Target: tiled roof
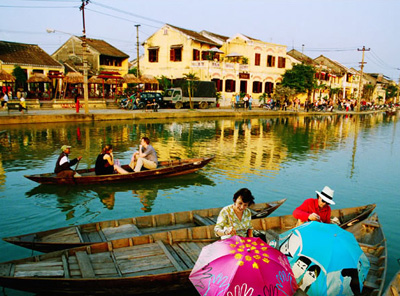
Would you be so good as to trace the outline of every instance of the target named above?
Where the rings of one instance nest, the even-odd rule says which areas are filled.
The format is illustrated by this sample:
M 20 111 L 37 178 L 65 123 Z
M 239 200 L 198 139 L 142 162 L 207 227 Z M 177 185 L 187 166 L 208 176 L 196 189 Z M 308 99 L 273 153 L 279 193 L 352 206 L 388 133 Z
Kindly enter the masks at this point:
M 304 63 L 309 65 L 313 65 L 315 64 L 313 60 L 313 59 L 294 49 L 293 49 L 286 53 L 290 56 Z
M 44 66 L 59 67 L 63 66 L 55 60 L 37 45 L 20 43 L 3 41 L 0 41 L 0 60 L 5 64 L 27 65 Z
M 194 31 L 181 28 L 168 24 L 166 24 L 170 27 L 180 31 L 188 36 L 193 39 L 202 43 L 210 44 L 214 46 L 218 46 L 220 45 L 216 43 L 210 39 Z
M 102 40 L 86 38 L 86 41 L 89 46 L 96 50 L 102 55 L 110 56 L 114 57 L 127 58 L 130 56 L 126 54 L 108 43 Z M 78 37 L 81 39 L 82 41 L 82 37 Z

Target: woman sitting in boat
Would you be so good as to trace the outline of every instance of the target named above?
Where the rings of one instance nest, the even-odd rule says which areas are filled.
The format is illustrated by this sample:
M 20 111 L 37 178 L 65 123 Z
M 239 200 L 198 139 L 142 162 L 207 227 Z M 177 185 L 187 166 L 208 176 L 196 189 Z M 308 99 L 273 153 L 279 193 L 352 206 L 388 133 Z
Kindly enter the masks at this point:
M 251 237 L 253 236 L 251 220 L 251 212 L 248 207 L 254 204 L 254 198 L 250 190 L 246 188 L 242 188 L 235 193 L 233 197 L 233 204 L 225 207 L 220 211 L 214 231 L 216 235 L 221 237 L 222 239 L 226 239 L 232 236 L 237 235 L 243 237 Z
M 104 175 L 113 174 L 115 170 L 118 174 L 128 174 L 128 172 L 119 166 L 115 164 L 114 163 L 113 148 L 111 144 L 106 144 L 102 150 L 101 154 L 99 154 L 96 160 L 95 169 L 96 176 L 97 175 Z

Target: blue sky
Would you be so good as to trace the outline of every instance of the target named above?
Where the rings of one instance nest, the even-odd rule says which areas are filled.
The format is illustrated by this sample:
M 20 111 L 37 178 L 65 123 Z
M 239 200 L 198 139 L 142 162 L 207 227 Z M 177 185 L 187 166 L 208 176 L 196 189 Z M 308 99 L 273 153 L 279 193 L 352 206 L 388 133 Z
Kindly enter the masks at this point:
M 321 54 L 337 61 L 346 66 L 359 70 L 363 52 L 357 50 L 364 46 L 371 51 L 365 52 L 365 72 L 383 73 L 398 82 L 400 72 L 400 38 L 398 38 L 400 26 L 400 1 L 396 0 L 270 0 L 98 0 L 91 0 L 85 9 L 86 31 L 87 37 L 105 40 L 130 55 L 131 59 L 136 57 L 136 24 L 139 24 L 139 39 L 141 43 L 150 36 L 165 23 L 196 31 L 207 30 L 221 35 L 230 36 L 240 33 L 268 42 L 286 45 L 288 50 L 294 48 L 313 58 Z M 37 44 L 50 54 L 59 48 L 69 37 L 68 33 L 80 36 L 82 32 L 82 14 L 79 8 L 81 0 L 0 0 L 1 17 L 0 40 Z M 49 28 L 64 32 L 50 34 L 45 31 Z

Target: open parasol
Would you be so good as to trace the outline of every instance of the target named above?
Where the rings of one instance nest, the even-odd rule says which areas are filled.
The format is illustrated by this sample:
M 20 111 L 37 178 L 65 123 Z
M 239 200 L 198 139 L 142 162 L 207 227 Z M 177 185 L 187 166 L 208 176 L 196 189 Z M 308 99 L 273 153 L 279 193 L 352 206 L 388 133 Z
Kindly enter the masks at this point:
M 27 83 L 48 83 L 52 81 L 45 75 L 41 73 L 33 73 L 33 75 L 31 75 L 27 81 Z
M 210 245 L 203 247 L 198 259 L 195 264 L 189 277 L 190 280 L 201 295 L 214 296 L 234 295 L 237 296 L 263 295 L 286 296 L 294 295 L 297 289 L 297 285 L 289 263 L 285 255 L 270 246 L 259 238 L 249 237 L 243 238 L 238 236 L 234 236 L 229 239 L 218 241 Z
M 4 70 L 0 69 L 0 81 L 9 81 L 13 82 L 15 81 L 15 77 L 11 74 L 10 74 Z

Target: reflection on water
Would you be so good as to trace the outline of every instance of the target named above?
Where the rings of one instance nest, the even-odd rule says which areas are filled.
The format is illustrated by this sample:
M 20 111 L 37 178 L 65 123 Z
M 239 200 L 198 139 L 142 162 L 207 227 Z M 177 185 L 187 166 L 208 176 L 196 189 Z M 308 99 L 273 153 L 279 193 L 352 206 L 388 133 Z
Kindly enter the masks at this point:
M 123 194 L 132 196 L 134 199 L 138 198 L 143 206 L 141 209 L 144 212 L 151 212 L 154 203 L 159 191 L 163 191 L 170 190 L 174 188 L 182 190 L 191 186 L 216 186 L 213 181 L 199 172 L 183 176 L 173 177 L 173 179 L 147 180 L 141 183 L 127 183 L 113 184 L 72 186 L 64 185 L 39 185 L 25 193 L 26 197 L 42 198 L 47 199 L 55 198 L 57 202 L 57 206 L 66 216 L 67 220 L 74 218 L 74 205 L 78 204 L 81 206 L 96 198 L 103 204 L 106 209 L 113 210 L 115 203 L 117 197 Z M 94 215 L 97 213 L 90 213 Z
M 267 118 L 228 118 L 209 120 L 200 119 L 182 120 L 153 120 L 35 125 L 7 127 L 6 137 L 0 139 L 0 217 L 0 237 L 4 237 L 66 226 L 119 218 L 224 206 L 232 202 L 232 196 L 241 186 L 250 188 L 258 203 L 286 198 L 286 203 L 277 210 L 276 215 L 289 214 L 306 198 L 315 196 L 315 190 L 321 190 L 326 184 L 335 190 L 336 208 L 376 203 L 389 245 L 388 277 L 393 275 L 397 267 L 394 262 L 400 255 L 395 247 L 400 244 L 397 227 L 400 223 L 400 217 L 397 212 L 399 196 L 398 186 L 400 131 L 396 126 L 398 118 L 380 113 L 358 117 L 342 115 L 265 117 Z M 71 158 L 83 155 L 79 168 L 92 167 L 103 144 L 113 143 L 115 156 L 123 163 L 128 163 L 142 136 L 149 136 L 160 160 L 211 155 L 217 155 L 213 161 L 197 173 L 168 179 L 150 180 L 139 183 L 78 186 L 60 186 L 38 185 L 22 176 L 53 171 L 61 146 L 68 143 L 72 148 Z M 0 241 L 0 262 L 28 256 L 29 252 Z

